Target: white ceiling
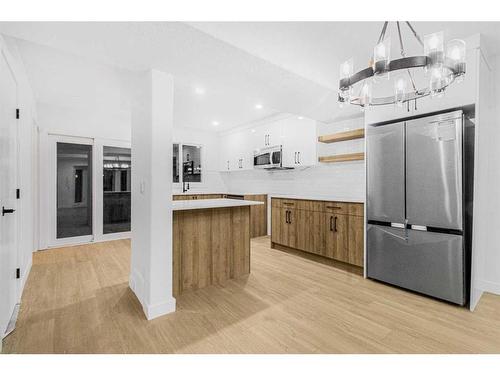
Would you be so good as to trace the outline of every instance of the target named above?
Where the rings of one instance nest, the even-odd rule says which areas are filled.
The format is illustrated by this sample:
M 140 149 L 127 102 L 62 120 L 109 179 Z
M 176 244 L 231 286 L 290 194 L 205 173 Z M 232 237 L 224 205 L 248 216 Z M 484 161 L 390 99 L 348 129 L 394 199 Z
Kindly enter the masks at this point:
M 356 113 L 351 108 L 340 110 L 336 102 L 339 63 L 354 56 L 356 68 L 364 67 L 380 31 L 382 23 L 364 22 L 318 22 L 180 23 L 174 22 L 144 23 L 52 23 L 13 22 L 0 24 L 2 33 L 67 52 L 98 62 L 131 70 L 157 69 L 173 73 L 175 81 L 175 125 L 212 130 L 224 130 L 282 112 L 294 113 L 324 121 Z M 415 22 L 414 26 L 420 34 L 444 30 L 447 38 L 464 37 L 476 33 L 484 33 L 493 55 L 500 52 L 499 23 L 448 22 L 444 23 Z M 418 46 L 404 25 L 403 31 L 409 54 L 418 52 Z M 203 87 L 205 95 L 196 95 L 194 87 Z M 38 96 L 44 97 L 45 85 L 36 92 Z M 393 54 L 399 50 L 393 37 Z M 214 119 L 221 124 L 216 129 L 211 125 Z M 258 110 L 254 107 L 260 102 L 264 107 Z M 395 27 L 391 26 L 390 32 L 395 32 Z

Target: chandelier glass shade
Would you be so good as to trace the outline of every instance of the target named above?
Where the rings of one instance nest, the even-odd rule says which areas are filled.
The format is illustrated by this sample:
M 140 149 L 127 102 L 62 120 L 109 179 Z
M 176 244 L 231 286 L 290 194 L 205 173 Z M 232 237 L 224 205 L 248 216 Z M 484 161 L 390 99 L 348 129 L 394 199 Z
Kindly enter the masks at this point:
M 401 58 L 391 59 L 391 38 L 386 36 L 388 22 L 384 22 L 382 30 L 367 68 L 354 72 L 354 62 L 352 58 L 346 61 L 340 65 L 340 75 L 338 100 L 340 104 L 347 103 L 364 107 L 393 104 L 402 105 L 407 102 L 427 96 L 438 96 L 443 95 L 447 87 L 463 78 L 466 71 L 466 46 L 464 41 L 456 39 L 449 41 L 445 46 L 443 31 L 423 36 L 423 41 L 410 23 L 406 21 L 406 24 L 419 44 L 423 49 L 423 55 L 407 57 L 405 51 L 401 34 L 400 22 L 396 22 Z M 377 85 L 387 86 L 392 85 L 392 94 L 375 96 Z M 421 71 L 423 85 L 418 83 L 415 77 L 417 74 L 416 69 Z M 386 82 L 393 78 L 393 82 Z

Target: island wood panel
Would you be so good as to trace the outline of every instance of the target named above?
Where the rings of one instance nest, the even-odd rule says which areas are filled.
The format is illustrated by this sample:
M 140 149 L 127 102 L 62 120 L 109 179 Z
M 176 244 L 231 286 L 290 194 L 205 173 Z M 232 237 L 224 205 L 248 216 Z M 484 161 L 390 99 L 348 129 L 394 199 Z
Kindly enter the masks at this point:
M 174 297 L 188 290 L 195 290 L 211 285 L 224 285 L 228 279 L 242 277 L 250 272 L 250 211 L 248 207 L 234 207 L 175 211 L 173 216 L 174 222 L 173 245 L 173 273 Z
M 267 235 L 267 195 L 264 194 L 260 195 L 244 195 L 245 200 L 256 201 L 263 202 L 263 205 L 250 206 L 250 234 L 251 238 L 259 237 Z

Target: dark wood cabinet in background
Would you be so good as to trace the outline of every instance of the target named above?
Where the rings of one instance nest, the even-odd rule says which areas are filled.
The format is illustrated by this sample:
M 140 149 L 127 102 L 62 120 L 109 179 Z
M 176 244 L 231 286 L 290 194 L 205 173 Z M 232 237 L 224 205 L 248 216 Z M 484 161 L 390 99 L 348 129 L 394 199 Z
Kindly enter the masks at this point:
M 353 203 L 316 201 L 291 199 L 271 198 L 271 238 L 272 246 L 279 245 L 311 253 L 357 266 L 363 267 L 364 246 L 363 241 L 364 226 L 363 209 L 363 203 Z

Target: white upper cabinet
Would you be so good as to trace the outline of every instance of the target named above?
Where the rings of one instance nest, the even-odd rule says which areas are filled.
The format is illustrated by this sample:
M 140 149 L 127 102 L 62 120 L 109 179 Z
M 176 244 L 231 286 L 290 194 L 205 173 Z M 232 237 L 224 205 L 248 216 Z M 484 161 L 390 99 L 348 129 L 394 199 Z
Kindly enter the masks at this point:
M 280 136 L 283 153 L 283 167 L 292 167 L 296 168 L 314 165 L 317 163 L 317 126 L 316 121 L 311 120 L 294 116 L 283 121 L 281 136 Z
M 253 144 L 254 134 L 248 129 L 238 131 L 227 134 L 220 137 L 220 154 L 219 152 L 220 171 L 239 171 L 253 169 Z
M 253 162 L 254 152 L 263 149 L 267 147 L 282 146 L 283 152 L 283 166 L 297 168 L 309 166 L 316 164 L 317 160 L 316 143 L 317 145 L 317 131 L 316 121 L 295 116 L 290 116 L 288 118 L 277 120 L 248 129 L 237 130 L 220 137 L 220 171 L 234 171 L 249 170 L 253 169 Z

